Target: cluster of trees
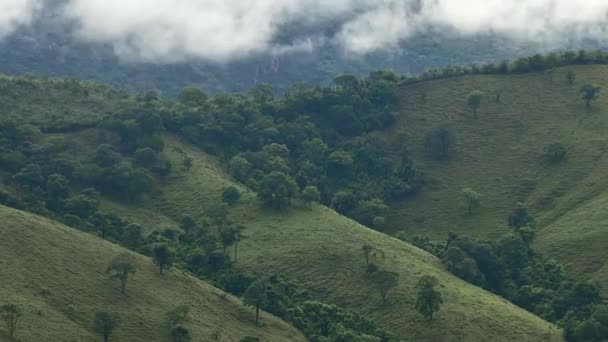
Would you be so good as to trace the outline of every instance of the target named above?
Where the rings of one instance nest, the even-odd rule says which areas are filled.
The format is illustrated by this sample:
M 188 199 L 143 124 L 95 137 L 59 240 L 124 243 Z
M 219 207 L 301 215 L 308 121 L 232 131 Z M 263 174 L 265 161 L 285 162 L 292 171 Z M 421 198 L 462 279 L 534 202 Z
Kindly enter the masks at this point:
M 309 293 L 301 288 L 296 284 L 276 275 L 254 280 L 247 289 L 243 297 L 246 304 L 256 309 L 256 323 L 259 322 L 259 310 L 262 309 L 292 324 L 299 329 L 312 341 L 388 341 L 393 334 L 378 327 L 375 323 L 360 314 L 346 310 L 335 305 L 323 303 L 313 300 Z
M 561 265 L 553 260 L 546 260 L 535 253 L 531 246 L 534 235 L 534 219 L 523 204 L 519 204 L 508 218 L 508 223 L 513 231 L 493 242 L 479 240 L 451 233 L 445 243 L 434 243 L 427 237 L 416 237 L 410 241 L 416 245 L 440 257 L 450 272 L 469 282 L 498 294 L 527 310 L 532 312 L 549 321 L 557 323 L 565 329 L 566 336 L 569 341 L 598 341 L 608 338 L 608 306 L 603 305 L 598 286 L 589 282 L 576 281 L 568 276 Z
M 576 51 L 555 52 L 545 55 L 539 54 L 510 61 L 506 60 L 500 63 L 491 63 L 483 65 L 471 65 L 467 66 L 455 65 L 451 65 L 440 68 L 433 68 L 417 76 L 405 77 L 401 77 L 401 83 L 414 83 L 427 80 L 448 78 L 471 74 L 502 74 L 521 73 L 538 72 L 561 66 L 574 65 L 599 64 L 608 64 L 608 53 L 598 50 L 592 51 L 580 50 Z M 573 74 L 566 77 L 569 84 L 573 84 L 577 76 Z M 497 95 L 498 101 L 501 97 Z
M 397 104 L 397 88 L 400 78 L 389 72 L 377 72 L 362 80 L 349 76 L 338 77 L 330 87 L 319 87 L 297 84 L 287 90 L 282 98 L 276 98 L 270 85 L 260 84 L 251 89 L 248 95 L 234 94 L 223 94 L 210 97 L 197 88 L 186 88 L 179 95 L 178 102 L 161 111 L 165 127 L 222 158 L 233 176 L 257 192 L 263 204 L 271 208 L 282 209 L 290 205 L 292 199 L 300 197 L 308 204 L 315 201 L 330 205 L 340 212 L 370 226 L 381 228 L 386 210 L 385 202 L 402 198 L 416 191 L 420 185 L 420 176 L 404 152 L 399 160 L 388 158 L 385 152 L 365 135 L 369 132 L 387 127 L 394 121 L 394 114 Z
M 162 153 L 163 145 L 160 135 L 160 117 L 156 114 L 137 114 L 136 119 L 123 121 L 105 121 L 100 124 L 99 138 L 109 142 L 119 141 L 113 144 L 101 144 L 90 157 L 81 160 L 75 159 L 70 149 L 70 142 L 61 137 L 45 138 L 38 127 L 28 124 L 18 125 L 10 121 L 0 122 L 0 168 L 8 172 L 5 181 L 13 191 L 0 194 L 0 203 L 52 217 L 69 225 L 92 231 L 99 230 L 101 235 L 105 237 L 109 223 L 104 221 L 117 221 L 115 217 L 105 217 L 97 211 L 99 198 L 98 192 L 127 201 L 135 201 L 142 195 L 153 189 L 156 177 L 166 176 L 171 171 L 171 165 Z M 143 103 L 135 108 L 145 108 Z
M 383 303 L 386 304 L 389 292 L 398 286 L 399 282 L 399 274 L 391 271 L 381 270 L 376 261 L 379 256 L 384 259 L 385 256 L 383 251 L 369 244 L 364 244 L 361 248 L 366 264 L 366 274 L 372 286 L 378 291 Z M 417 297 L 415 305 L 416 309 L 427 319 L 432 320 L 434 314 L 439 310 L 443 300 L 440 292 L 435 287 L 439 283 L 435 277 L 426 275 L 420 278 L 417 284 Z

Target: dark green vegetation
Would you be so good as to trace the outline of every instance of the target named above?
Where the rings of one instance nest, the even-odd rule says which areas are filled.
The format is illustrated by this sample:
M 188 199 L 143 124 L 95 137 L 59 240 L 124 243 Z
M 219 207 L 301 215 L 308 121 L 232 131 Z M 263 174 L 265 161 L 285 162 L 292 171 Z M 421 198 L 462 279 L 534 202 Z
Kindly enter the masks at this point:
M 82 89 L 66 91 L 67 82 L 5 78 L 9 93 L 22 99 L 6 107 L 13 113 L 2 129 L 6 144 L 2 154 L 3 184 L 2 203 L 53 218 L 91 234 L 79 234 L 89 247 L 99 243 L 119 249 L 92 236 L 97 235 L 151 257 L 154 261 L 139 257 L 135 274 L 127 273 L 126 298 L 142 295 L 142 279 L 156 283 L 181 275 L 184 270 L 239 296 L 245 294 L 256 277 L 265 284 L 251 302 L 287 320 L 312 339 L 345 336 L 380 340 L 387 334 L 414 340 L 478 340 L 490 337 L 496 340 L 559 340 L 560 330 L 504 300 L 448 274 L 436 258 L 405 243 L 373 231 L 312 202 L 329 200 L 339 209 L 354 208 L 351 215 L 380 229 L 388 205 L 368 194 L 382 189 L 361 190 L 362 179 L 384 179 L 364 166 L 345 168 L 360 163 L 356 153 L 349 152 L 352 142 L 368 138 L 358 135 L 381 128 L 391 108 L 372 101 L 371 112 L 334 111 L 331 98 L 374 99 L 372 90 L 385 85 L 396 94 L 396 76 L 380 72 L 363 81 L 347 77 L 328 88 L 304 88 L 294 97 L 270 101 L 271 109 L 261 109 L 269 98 L 263 88 L 254 90 L 250 98 L 238 95 L 208 97 L 194 89 L 186 89 L 175 103 L 149 93 L 130 97 L 108 95 L 107 105 L 115 109 L 101 114 L 94 101 L 82 116 L 92 118 L 79 126 L 71 125 L 72 112 L 57 112 L 56 121 L 65 123 L 51 125 L 46 116 L 19 115 L 42 103 L 53 105 L 52 96 L 60 95 L 60 107 L 82 99 L 88 89 L 90 98 L 103 99 L 98 86 L 76 83 Z M 307 133 L 306 126 L 335 157 L 319 161 L 323 177 L 334 177 L 341 186 L 328 200 L 328 190 L 298 181 L 297 168 L 303 143 L 312 139 L 288 139 L 283 125 L 302 122 L 293 131 Z M 430 322 L 416 309 L 417 283 L 425 274 L 437 278 L 443 304 Z M 79 325 L 91 329 L 95 311 L 117 312 L 122 321 L 110 339 L 140 320 L 131 314 L 135 306 L 87 305 Z M 94 298 L 124 302 L 120 284 L 104 272 L 119 253 L 106 256 L 102 265 L 87 265 L 88 276 L 96 280 L 99 272 L 111 291 Z M 200 326 L 194 323 L 156 325 L 163 330 L 155 335 L 182 339 L 215 334 L 209 324 Z M 290 119 L 275 119 L 272 107 L 291 108 L 300 101 L 304 104 L 315 103 L 326 113 L 322 118 L 294 113 Z M 255 331 L 255 311 L 244 307 L 246 328 L 254 327 L 247 335 L 265 338 L 273 318 L 261 314 L 261 333 Z M 166 313 L 187 300 L 172 301 L 170 305 L 165 301 L 146 314 L 154 321 L 165 321 Z M 332 128 L 343 113 L 362 115 L 366 119 L 342 132 Z M 235 176 L 246 175 L 249 186 L 260 190 L 257 195 L 225 174 L 218 161 Z M 252 141 L 251 151 L 238 155 L 246 141 Z M 3 230 L 24 240 L 22 230 Z M 372 246 L 365 263 L 362 245 Z M 7 252 L 9 258 L 17 252 L 19 244 Z M 199 147 L 216 154 L 218 159 L 205 154 Z M 245 335 L 230 333 L 232 341 Z M 307 197 L 299 199 L 301 191 L 307 189 Z M 41 225 L 36 232 L 44 232 L 48 225 Z M 396 178 L 396 170 L 383 170 Z M 313 152 L 307 158 L 324 156 Z M 19 271 L 37 268 L 31 264 Z M 15 221 L 7 210 L 7 221 Z M 47 284 L 54 291 L 61 286 Z M 87 301 L 77 298 L 74 305 Z M 193 120 L 187 127 L 182 120 Z M 99 287 L 89 284 L 90 292 Z M 45 244 L 38 251 L 50 249 Z M 192 310 L 202 310 L 193 303 Z
M 195 88 L 183 89 L 175 103 L 151 93 L 129 96 L 102 86 L 66 80 L 2 79 L 2 98 L 6 100 L 0 159 L 4 184 L 0 203 L 43 215 L 151 257 L 160 279 L 185 270 L 236 295 L 242 295 L 254 310 L 265 309 L 295 325 L 311 339 L 350 336 L 385 338 L 389 334 L 416 339 L 486 338 L 527 340 L 550 339 L 559 333 L 554 327 L 488 293 L 448 275 L 436 259 L 401 242 L 358 225 L 312 202 L 324 203 L 370 227 L 384 230 L 386 213 L 409 196 L 422 197 L 434 190 L 414 167 L 412 160 L 426 169 L 428 163 L 458 164 L 461 153 L 461 141 L 470 135 L 455 126 L 428 125 L 428 132 L 415 127 L 409 119 L 396 121 L 400 85 L 407 99 L 409 89 L 423 90 L 425 96 L 412 96 L 412 107 L 435 108 L 433 84 L 477 78 L 520 78 L 513 76 L 473 76 L 421 83 L 424 78 L 454 77 L 464 73 L 502 74 L 541 70 L 567 63 L 605 62 L 605 55 L 581 53 L 523 59 L 511 64 L 428 73 L 417 80 L 379 71 L 362 80 L 349 76 L 338 77 L 330 87 L 293 86 L 282 98 L 275 98 L 271 88 L 263 84 L 252 89 L 249 95 L 208 95 Z M 515 232 L 497 241 L 483 242 L 452 236 L 443 255 L 437 245 L 428 250 L 442 256 L 450 271 L 470 282 L 497 293 L 546 318 L 561 323 L 572 338 L 587 337 L 591 328 L 603 325 L 599 293 L 594 286 L 572 281 L 569 276 L 551 273 L 545 259 L 535 257 L 529 243 L 541 241 L 542 229 L 532 241 L 531 221 L 522 209 L 500 220 L 509 222 Z M 481 83 L 459 89 L 459 108 L 471 128 L 487 121 L 487 109 L 513 104 L 511 88 L 503 86 L 493 102 L 486 97 L 496 91 Z M 481 220 L 497 198 L 484 184 L 476 183 L 464 193 L 467 210 L 461 210 L 462 186 L 457 186 L 460 220 Z M 140 276 L 141 266 L 123 262 L 107 263 L 100 272 L 110 265 L 111 277 L 118 279 L 129 297 L 135 295 L 130 282 Z M 564 149 L 552 144 L 539 158 L 541 167 L 563 167 Z M 577 106 L 591 112 L 601 106 L 602 96 L 587 108 L 574 87 L 559 76 L 560 89 L 569 89 Z M 190 327 L 173 323 L 168 334 L 180 341 L 196 334 Z M 404 127 L 417 130 L 421 141 L 392 132 Z M 248 186 L 235 183 L 218 166 L 218 160 L 233 177 Z M 424 281 L 416 288 L 419 278 L 429 275 L 439 281 Z M 579 82 L 598 82 L 577 72 Z M 402 112 L 412 110 L 404 100 Z M 273 305 L 272 294 L 283 299 Z M 217 160 L 204 154 L 199 148 L 215 155 Z M 121 314 L 120 328 L 129 316 Z M 78 107 L 82 115 L 65 109 Z M 536 149 L 542 154 L 547 142 Z M 546 73 L 557 73 L 564 69 L 551 69 Z M 535 294 L 536 302 L 524 299 Z M 264 326 L 266 320 L 251 319 Z M 102 307 L 95 311 L 114 312 Z M 479 320 L 494 323 L 480 325 Z

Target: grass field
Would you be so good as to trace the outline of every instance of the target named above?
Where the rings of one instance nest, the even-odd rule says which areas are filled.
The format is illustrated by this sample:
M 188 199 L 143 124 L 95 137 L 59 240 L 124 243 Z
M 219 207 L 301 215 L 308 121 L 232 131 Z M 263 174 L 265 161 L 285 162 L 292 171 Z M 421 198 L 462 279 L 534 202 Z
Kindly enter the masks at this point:
M 233 219 L 246 227 L 244 233 L 246 237 L 239 245 L 239 261 L 237 266 L 257 274 L 279 273 L 297 281 L 321 300 L 368 314 L 382 326 L 396 332 L 404 341 L 478 341 L 490 339 L 494 341 L 560 341 L 562 332 L 554 326 L 492 294 L 470 285 L 449 274 L 436 258 L 403 242 L 364 227 L 321 206 L 315 206 L 313 211 L 298 206 L 284 213 L 277 213 L 260 208 L 253 193 L 242 187 L 245 193 L 240 205 L 232 213 Z M 186 213 L 201 219 L 204 208 L 218 200 L 223 187 L 233 183 L 211 157 L 171 137 L 166 137 L 167 146 L 181 148 L 194 158 L 194 165 L 190 171 L 177 170 L 151 200 L 157 211 L 175 219 Z M 400 284 L 388 305 L 381 304 L 379 295 L 366 282 L 364 275 L 365 264 L 361 249 L 363 243 L 368 243 L 384 251 L 386 257 L 377 261 L 384 267 L 400 274 Z M 414 309 L 415 284 L 420 275 L 432 274 L 439 278 L 446 303 L 434 322 L 426 322 Z M 169 154 L 177 162 L 180 156 Z
M 607 215 L 603 209 L 608 198 L 607 160 L 608 97 L 605 93 L 590 108 L 586 108 L 578 91 L 584 83 L 596 83 L 608 90 L 608 66 L 577 66 L 560 68 L 536 74 L 497 76 L 468 76 L 404 86 L 402 90 L 402 107 L 398 124 L 378 138 L 396 145 L 404 140 L 417 166 L 425 173 L 426 185 L 419 195 L 393 206 L 388 224 L 392 232 L 404 230 L 412 234 L 427 234 L 436 239 L 445 239 L 449 231 L 482 238 L 494 239 L 508 231 L 507 218 L 518 202 L 525 202 L 537 220 L 538 230 L 536 246 L 542 253 L 568 265 L 570 270 L 584 278 L 598 279 L 608 289 L 608 269 L 605 265 L 608 249 Z M 425 135 L 434 127 L 445 122 L 455 129 L 457 140 L 454 158 L 448 161 L 434 161 L 426 155 L 424 144 Z M 558 141 L 568 148 L 568 160 L 558 165 L 549 165 L 543 158 L 544 147 Z M 482 206 L 472 215 L 466 215 L 461 189 L 468 187 L 481 194 Z M 476 88 L 485 93 L 478 120 L 473 118 L 466 104 L 467 95 Z M 568 85 L 565 75 L 570 70 L 576 73 L 575 85 Z M 502 92 L 500 104 L 495 101 L 495 91 Z
M 218 334 L 220 341 L 237 341 L 245 335 L 259 336 L 262 341 L 306 341 L 299 332 L 287 324 L 267 314 L 263 316 L 264 325 L 260 329 L 254 325 L 254 311 L 246 308 L 240 301 L 205 283 L 174 269 L 161 277 L 149 258 L 133 254 L 137 262 L 137 272 L 128 283 L 126 296 L 121 295 L 118 281 L 108 279 L 105 270 L 111 259 L 126 250 L 108 242 L 37 216 L 0 206 L 0 218 L 3 223 L 0 229 L 0 297 L 3 302 L 15 303 L 22 307 L 25 314 L 15 336 L 23 342 L 88 341 L 97 341 L 101 339 L 92 332 L 92 317 L 97 310 L 110 310 L 121 314 L 122 324 L 113 335 L 110 341 L 168 341 L 168 333 L 166 313 L 181 304 L 191 305 L 190 319 L 187 325 L 195 341 L 215 341 L 213 334 Z M 7 340 L 2 327 L 0 331 L 0 340 Z

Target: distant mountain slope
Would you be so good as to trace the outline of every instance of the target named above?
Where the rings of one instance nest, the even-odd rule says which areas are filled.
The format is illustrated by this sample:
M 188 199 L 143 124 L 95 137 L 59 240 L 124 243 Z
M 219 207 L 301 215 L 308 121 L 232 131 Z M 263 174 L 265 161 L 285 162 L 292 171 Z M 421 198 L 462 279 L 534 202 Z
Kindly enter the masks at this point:
M 96 341 L 100 338 L 92 332 L 92 321 L 94 313 L 99 310 L 116 311 L 122 317 L 122 324 L 114 333 L 111 340 L 122 341 L 164 341 L 168 340 L 167 312 L 182 304 L 191 305 L 188 326 L 195 341 L 213 341 L 212 335 L 217 333 L 221 341 L 237 341 L 245 335 L 258 336 L 264 341 L 306 341 L 299 332 L 282 321 L 264 314 L 264 327 L 255 327 L 253 311 L 245 307 L 240 301 L 205 283 L 175 269 L 160 277 L 152 262 L 147 258 L 131 253 L 137 261 L 137 272 L 128 283 L 126 296 L 121 295 L 118 281 L 108 279 L 105 271 L 111 259 L 126 250 L 104 240 L 34 215 L 0 206 L 0 218 L 3 223 L 0 229 L 0 272 L 2 305 L 6 302 L 18 304 L 25 313 L 15 336 L 21 341 Z M 0 340 L 4 337 L 2 330 Z
M 298 52 L 281 55 L 261 54 L 249 56 L 224 64 L 195 61 L 173 64 L 128 63 L 118 59 L 111 46 L 83 43 L 74 38 L 73 29 L 52 9 L 46 9 L 32 27 L 23 28 L 0 42 L 0 72 L 15 75 L 31 74 L 61 77 L 70 77 L 107 83 L 119 88 L 134 90 L 160 90 L 164 95 L 174 96 L 183 86 L 197 85 L 211 92 L 224 92 L 245 91 L 258 82 L 268 82 L 281 91 L 293 83 L 304 82 L 315 84 L 327 83 L 340 74 L 347 73 L 359 75 L 380 69 L 392 69 L 399 73 L 418 74 L 428 69 L 449 64 L 462 65 L 500 61 L 504 59 L 520 57 L 536 52 L 543 47 L 530 45 L 516 44 L 498 36 L 489 35 L 485 36 L 459 37 L 437 32 L 421 34 L 403 43 L 399 51 L 377 52 L 364 56 L 345 55 L 335 43 L 327 42 L 315 48 L 313 52 Z M 299 32 L 286 32 L 284 36 L 298 36 Z M 562 48 L 576 48 L 573 44 Z M 330 28 L 314 28 L 320 31 Z M 591 43 L 587 48 L 597 47 Z
M 608 274 L 605 265 L 608 234 L 603 207 L 606 201 L 608 186 L 605 175 L 608 164 L 605 153 L 608 145 L 606 138 L 608 98 L 604 93 L 587 109 L 581 98 L 580 87 L 587 83 L 596 83 L 606 89 L 608 68 L 604 66 L 578 66 L 553 69 L 542 73 L 505 76 L 468 76 L 404 86 L 402 90 L 402 111 L 397 125 L 388 132 L 378 134 L 379 138 L 389 144 L 406 144 L 419 169 L 425 173 L 426 185 L 419 195 L 393 206 L 389 225 L 393 231 L 404 230 L 412 234 L 427 234 L 436 239 L 445 240 L 449 231 L 476 237 L 493 239 L 509 231 L 506 219 L 519 202 L 524 202 L 537 220 L 536 246 L 542 254 L 556 259 L 581 278 L 600 280 L 605 289 L 608 284 Z M 454 128 L 456 139 L 454 157 L 448 161 L 436 161 L 428 156 L 424 146 L 426 134 L 443 123 Z M 545 150 L 551 143 L 562 143 L 567 149 L 567 160 L 557 164 L 549 164 L 544 156 Z M 481 194 L 481 207 L 472 215 L 467 216 L 462 193 L 463 188 L 471 188 Z M 468 94 L 477 88 L 484 93 L 478 119 L 473 118 L 466 103 Z M 567 84 L 566 75 L 571 70 L 577 77 L 573 85 Z M 495 91 L 501 92 L 500 104 L 495 101 Z

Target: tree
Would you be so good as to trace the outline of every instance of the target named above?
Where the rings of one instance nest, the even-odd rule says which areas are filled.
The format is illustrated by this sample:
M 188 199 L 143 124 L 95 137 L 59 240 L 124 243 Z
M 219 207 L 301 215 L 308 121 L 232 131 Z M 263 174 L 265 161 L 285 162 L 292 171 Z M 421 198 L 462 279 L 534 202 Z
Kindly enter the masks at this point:
M 192 168 L 193 164 L 193 158 L 187 155 L 188 154 L 183 154 L 183 156 L 182 165 L 184 170 L 188 171 Z
M 180 305 L 175 308 L 167 313 L 169 324 L 170 326 L 174 326 L 183 325 L 186 321 L 188 317 L 190 310 L 190 306 L 185 304 L 184 305 Z
M 450 158 L 453 153 L 454 147 L 456 140 L 456 136 L 453 128 L 450 125 L 444 124 L 433 129 L 426 137 L 426 147 L 435 158 L 439 160 L 446 160 Z
M 111 262 L 106 271 L 109 275 L 111 279 L 116 279 L 120 280 L 121 284 L 121 292 L 124 296 L 126 289 L 126 287 L 129 276 L 135 274 L 137 269 L 134 258 L 128 253 L 123 253 L 114 258 Z
M 191 341 L 191 337 L 190 333 L 188 329 L 182 325 L 171 326 L 170 335 L 173 342 L 187 342 Z
M 467 210 L 468 214 L 472 214 L 472 213 L 474 209 L 479 207 L 481 203 L 480 197 L 478 193 L 469 188 L 466 188 L 462 190 L 466 206 L 467 206 Z
M 573 85 L 576 79 L 576 74 L 571 70 L 569 70 L 566 75 L 566 80 L 568 85 Z
M 374 287 L 379 291 L 382 301 L 386 303 L 387 296 L 390 290 L 394 289 L 398 284 L 399 278 L 399 274 L 392 272 L 380 270 L 373 273 L 371 277 L 372 282 Z
M 17 305 L 13 304 L 6 304 L 1 306 L 0 307 L 0 316 L 4 321 L 6 325 L 8 333 L 10 338 L 13 339 L 18 325 L 19 320 L 24 316 L 22 312 Z
M 435 277 L 426 275 L 420 278 L 417 284 L 418 291 L 415 306 L 418 311 L 425 317 L 432 321 L 434 313 L 438 311 L 443 301 L 441 294 L 435 287 L 439 281 Z
M 534 219 L 533 218 L 528 211 L 527 207 L 522 203 L 517 203 L 517 207 L 514 211 L 508 218 L 508 223 L 511 228 L 518 229 L 522 227 L 530 225 L 534 223 Z
M 205 211 L 205 215 L 216 227 L 218 232 L 220 232 L 225 224 L 230 222 L 228 218 L 229 210 L 227 203 L 216 203 L 210 207 Z
M 547 146 L 544 151 L 544 155 L 548 162 L 553 164 L 559 163 L 565 159 L 567 155 L 567 149 L 562 143 L 556 142 L 558 143 L 553 143 Z
M 259 185 L 258 196 L 265 206 L 271 207 L 276 210 L 280 210 L 286 208 L 290 203 L 292 198 L 295 197 L 297 190 L 297 186 L 294 180 L 286 174 L 281 172 L 274 171 L 264 176 Z
M 57 174 L 52 174 L 47 177 L 46 184 L 46 189 L 48 194 L 51 199 L 55 200 L 59 200 L 67 198 L 69 194 L 69 182 L 63 175 Z
M 301 198 L 310 209 L 313 202 L 317 202 L 317 204 L 320 200 L 320 193 L 317 187 L 315 186 L 307 186 L 303 191 L 301 195 Z
M 384 202 L 382 199 L 376 198 L 371 198 L 371 199 L 359 201 L 358 205 L 354 213 L 354 217 L 361 223 L 365 225 L 374 227 L 374 220 L 378 217 L 383 218 L 388 210 L 388 206 Z
M 357 204 L 357 200 L 354 194 L 350 191 L 339 191 L 334 194 L 331 202 L 331 206 L 339 213 L 345 215 L 351 212 L 355 208 Z
M 226 252 L 227 248 L 235 244 L 237 240 L 237 236 L 238 230 L 235 226 L 232 225 L 227 227 L 220 232 L 220 236 L 223 248 L 224 255 Z
M 495 93 L 495 102 L 497 103 L 501 103 L 502 93 L 503 93 L 502 90 L 496 90 Z
M 472 111 L 474 117 L 477 117 L 477 113 L 482 101 L 483 94 L 482 92 L 478 90 L 473 90 L 469 95 L 467 101 L 467 103 L 469 107 Z
M 601 87 L 597 85 L 591 84 L 587 84 L 583 86 L 582 86 L 580 90 L 583 99 L 587 107 L 590 107 L 592 102 L 598 98 L 600 93 Z
M 251 284 L 247 289 L 244 294 L 243 299 L 246 305 L 250 306 L 255 308 L 256 313 L 256 317 L 255 319 L 256 325 L 259 325 L 259 313 L 261 306 L 265 305 L 268 300 L 267 291 L 267 285 L 265 281 L 258 279 Z
M 144 242 L 144 230 L 139 224 L 131 223 L 124 228 L 123 237 L 123 242 L 131 249 L 135 249 L 141 246 Z
M 120 324 L 120 317 L 115 313 L 104 311 L 100 311 L 95 314 L 93 327 L 95 332 L 103 336 L 104 342 L 108 342 L 110 337 L 112 333 Z
M 366 262 L 366 266 L 369 266 L 369 258 L 371 253 L 374 249 L 374 247 L 368 244 L 364 244 L 362 247 L 362 249 Z
M 200 88 L 194 87 L 184 87 L 178 95 L 178 101 L 183 104 L 190 106 L 195 107 L 201 106 L 205 104 L 209 96 L 203 92 Z
M 28 164 L 12 177 L 17 183 L 17 184 L 27 189 L 33 189 L 44 185 L 44 179 L 42 175 L 42 172 L 39 166 L 35 164 Z
M 274 91 L 271 84 L 264 83 L 259 83 L 252 87 L 249 91 L 249 96 L 256 102 L 262 104 L 270 102 L 274 100 Z
M 222 201 L 230 206 L 232 206 L 237 203 L 241 196 L 241 194 L 239 190 L 234 186 L 229 186 L 231 187 L 224 188 L 222 194 Z
M 174 252 L 168 244 L 164 243 L 157 243 L 152 246 L 152 256 L 155 263 L 159 268 L 159 273 L 162 274 L 165 269 L 169 269 L 172 266 L 174 257 Z
M 121 155 L 115 151 L 111 145 L 107 144 L 103 144 L 98 146 L 96 150 L 95 155 L 93 159 L 97 165 L 104 168 L 113 166 L 117 164 L 121 159 Z

